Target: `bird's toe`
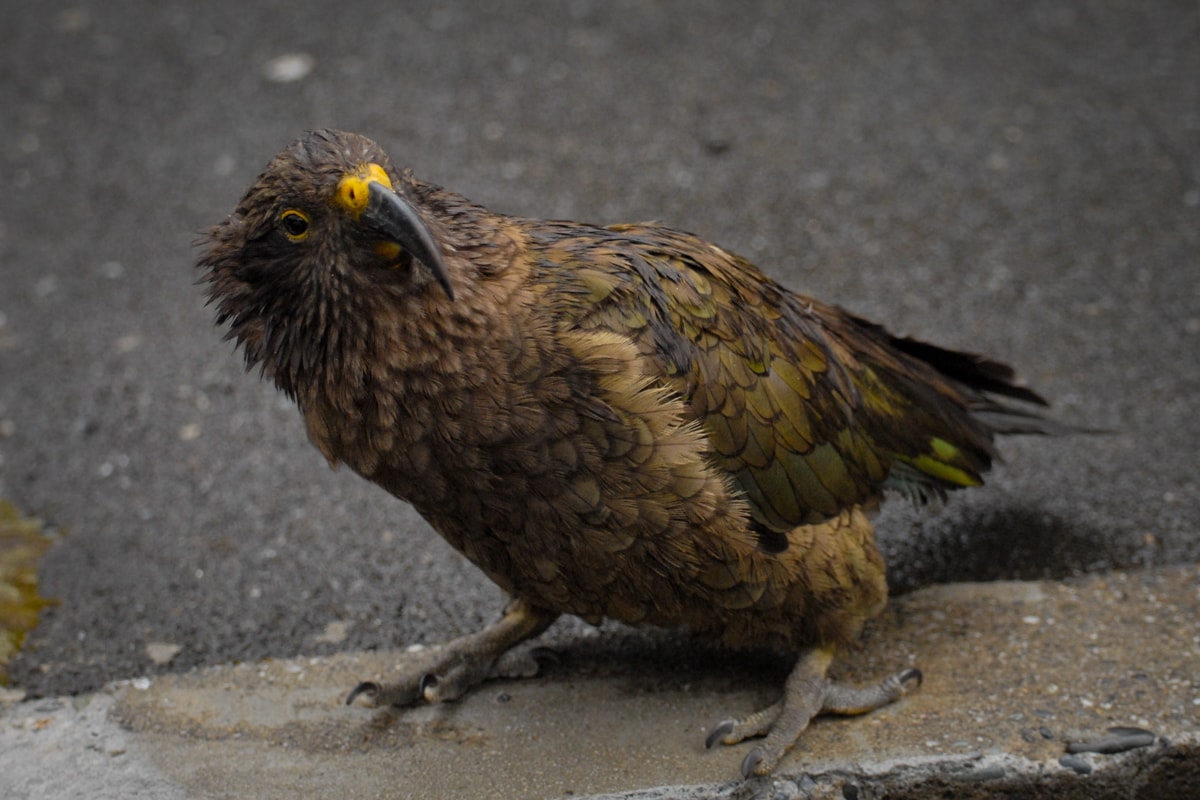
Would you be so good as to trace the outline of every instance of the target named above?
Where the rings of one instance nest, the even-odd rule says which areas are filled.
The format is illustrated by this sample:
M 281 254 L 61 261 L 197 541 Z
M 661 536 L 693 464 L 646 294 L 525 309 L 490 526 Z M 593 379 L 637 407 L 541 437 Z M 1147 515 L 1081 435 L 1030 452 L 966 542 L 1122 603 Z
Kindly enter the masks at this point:
M 361 696 L 363 697 L 367 705 L 374 706 L 375 700 L 378 696 L 381 690 L 381 686 L 377 683 L 373 681 L 363 681 L 356 686 L 351 690 L 346 698 L 345 703 L 347 706 L 353 704 L 355 700 Z
M 718 723 L 708 732 L 705 741 L 705 745 L 706 749 L 710 749 L 719 742 L 723 744 L 732 744 L 740 740 L 730 741 L 725 740 L 733 731 L 736 724 L 735 720 L 728 719 Z

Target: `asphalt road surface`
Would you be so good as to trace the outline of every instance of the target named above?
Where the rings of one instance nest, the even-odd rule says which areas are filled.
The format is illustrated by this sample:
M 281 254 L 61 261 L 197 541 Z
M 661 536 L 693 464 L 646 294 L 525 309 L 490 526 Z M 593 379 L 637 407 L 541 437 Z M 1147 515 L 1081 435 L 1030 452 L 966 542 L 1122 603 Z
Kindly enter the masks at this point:
M 268 159 L 305 129 L 333 126 L 368 134 L 419 174 L 503 212 L 608 223 L 658 218 L 745 255 L 793 288 L 846 306 L 902 332 L 1011 361 L 1067 423 L 1112 429 L 1110 434 L 1010 441 L 988 487 L 954 497 L 944 509 L 919 512 L 894 501 L 878 523 L 897 591 L 935 582 L 1045 577 L 1200 560 L 1200 414 L 1200 9 L 1195 2 L 1055 3 L 528 2 L 519 4 L 211 1 L 7 4 L 0 21 L 0 494 L 64 532 L 42 569 L 42 592 L 59 598 L 12 667 L 14 682 L 32 695 L 83 693 L 113 679 L 234 661 L 432 642 L 471 630 L 498 613 L 502 596 L 404 505 L 346 471 L 332 472 L 307 442 L 296 409 L 250 373 L 214 327 L 193 270 L 197 231 L 221 220 Z M 566 647 L 583 626 L 567 620 L 549 633 Z

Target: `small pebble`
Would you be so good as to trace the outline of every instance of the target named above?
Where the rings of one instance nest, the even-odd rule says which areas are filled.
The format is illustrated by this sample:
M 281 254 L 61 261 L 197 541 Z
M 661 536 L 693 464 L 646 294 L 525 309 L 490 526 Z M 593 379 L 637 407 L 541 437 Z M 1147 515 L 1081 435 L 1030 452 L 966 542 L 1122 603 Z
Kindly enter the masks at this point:
M 1124 752 L 1129 750 L 1153 745 L 1156 738 L 1155 734 L 1144 729 L 1133 727 L 1113 727 L 1108 729 L 1107 734 L 1102 736 L 1085 741 L 1074 741 L 1067 744 L 1067 753 L 1092 752 L 1106 754 L 1112 754 Z
M 162 666 L 169 663 L 182 649 L 180 645 L 162 642 L 151 642 L 146 644 L 145 651 L 147 656 L 153 664 Z
M 1005 777 L 1006 771 L 1003 766 L 996 764 L 967 772 L 964 777 L 969 780 L 982 782 L 1000 779 Z
M 315 65 L 315 60 L 310 54 L 297 52 L 281 55 L 266 62 L 263 68 L 264 76 L 270 81 L 280 83 L 289 83 L 301 80 L 311 72 Z
M 327 623 L 321 633 L 317 634 L 312 637 L 315 642 L 333 644 L 339 644 L 345 641 L 347 637 L 349 628 L 349 622 L 338 620 Z
M 1090 763 L 1083 759 L 1072 755 L 1065 755 L 1059 758 L 1059 764 L 1064 767 L 1072 770 L 1080 775 L 1089 775 L 1093 769 Z

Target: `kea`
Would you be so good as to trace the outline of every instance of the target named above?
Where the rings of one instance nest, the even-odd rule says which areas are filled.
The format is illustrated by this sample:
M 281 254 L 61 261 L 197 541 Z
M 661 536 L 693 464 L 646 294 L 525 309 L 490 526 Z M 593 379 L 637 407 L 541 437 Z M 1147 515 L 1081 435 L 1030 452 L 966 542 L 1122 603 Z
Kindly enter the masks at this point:
M 310 440 L 333 466 L 342 464 L 416 508 L 429 524 L 512 598 L 496 623 L 444 645 L 434 665 L 385 683 L 365 681 L 349 695 L 377 706 L 452 700 L 495 673 L 501 656 L 568 613 L 595 625 L 608 618 L 635 625 L 681 627 L 720 647 L 777 651 L 795 660 L 778 703 L 713 727 L 707 745 L 764 737 L 743 759 L 744 776 L 771 773 L 816 714 L 860 714 L 898 699 L 919 685 L 922 673 L 908 665 L 869 687 L 845 686 L 826 677 L 832 659 L 886 606 L 887 584 L 870 517 L 888 489 L 921 501 L 978 484 L 996 456 L 995 435 L 1035 430 L 1039 414 L 1013 402 L 1046 405 L 1003 363 L 901 337 L 843 309 L 789 291 L 746 260 L 699 237 L 657 224 L 592 225 L 501 215 L 396 167 L 377 143 L 356 134 L 325 130 L 304 135 L 271 161 L 226 220 L 207 232 L 198 264 L 218 321 L 255 367 L 298 405 Z

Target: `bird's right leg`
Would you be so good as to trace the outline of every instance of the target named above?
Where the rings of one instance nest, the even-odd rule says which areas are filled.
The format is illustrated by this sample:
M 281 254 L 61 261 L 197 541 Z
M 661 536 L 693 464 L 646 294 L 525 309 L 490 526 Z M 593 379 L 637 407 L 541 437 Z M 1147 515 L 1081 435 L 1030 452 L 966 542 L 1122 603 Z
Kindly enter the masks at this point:
M 887 677 L 878 683 L 864 687 L 855 687 L 832 681 L 825 675 L 835 652 L 834 644 L 814 646 L 802 655 L 786 681 L 783 699 L 771 706 L 739 720 L 727 720 L 720 723 L 709 732 L 705 745 L 711 748 L 715 743 L 735 744 L 749 738 L 765 736 L 765 740 L 748 753 L 740 769 L 744 777 L 769 774 L 792 747 L 814 717 L 821 714 L 860 715 L 888 704 L 904 696 L 922 682 L 922 671 L 910 667 Z
M 534 674 L 537 668 L 505 670 L 500 657 L 516 645 L 543 632 L 560 614 L 531 605 L 518 598 L 509 603 L 500 619 L 475 633 L 462 636 L 439 647 L 432 663 L 426 663 L 389 682 L 364 681 L 352 690 L 346 700 L 348 705 L 361 696 L 373 707 L 412 705 L 422 699 L 428 702 L 450 701 L 461 697 L 468 689 L 490 677 L 511 677 Z

